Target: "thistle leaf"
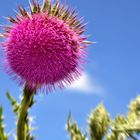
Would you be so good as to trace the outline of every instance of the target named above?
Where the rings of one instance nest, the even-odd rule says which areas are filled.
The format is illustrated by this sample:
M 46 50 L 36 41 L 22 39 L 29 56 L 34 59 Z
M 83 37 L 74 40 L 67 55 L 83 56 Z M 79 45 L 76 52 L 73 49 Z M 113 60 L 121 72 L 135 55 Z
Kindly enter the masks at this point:
M 20 106 L 18 102 L 14 99 L 14 96 L 13 98 L 9 92 L 7 92 L 6 95 L 11 104 L 13 108 L 14 113 L 17 115 L 18 115 L 18 113 Z
M 67 131 L 68 131 L 71 138 L 71 140 L 86 140 L 86 134 L 82 134 L 81 130 L 80 129 L 77 125 L 75 121 L 74 120 L 73 118 L 72 122 L 70 121 L 71 117 L 71 113 L 69 113 L 67 124 Z

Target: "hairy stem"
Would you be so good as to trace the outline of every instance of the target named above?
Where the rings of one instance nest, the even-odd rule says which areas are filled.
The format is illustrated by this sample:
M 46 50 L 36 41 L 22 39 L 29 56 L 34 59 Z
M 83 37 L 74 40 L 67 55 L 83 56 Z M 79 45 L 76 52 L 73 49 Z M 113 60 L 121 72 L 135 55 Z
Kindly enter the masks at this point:
M 27 131 L 30 131 L 26 129 L 28 124 L 27 125 L 28 115 L 28 109 L 32 106 L 33 102 L 33 99 L 34 91 L 28 89 L 27 86 L 25 86 L 23 94 L 23 98 L 21 103 L 19 112 L 18 116 L 17 131 L 17 140 L 26 140 L 27 137 L 29 132 Z

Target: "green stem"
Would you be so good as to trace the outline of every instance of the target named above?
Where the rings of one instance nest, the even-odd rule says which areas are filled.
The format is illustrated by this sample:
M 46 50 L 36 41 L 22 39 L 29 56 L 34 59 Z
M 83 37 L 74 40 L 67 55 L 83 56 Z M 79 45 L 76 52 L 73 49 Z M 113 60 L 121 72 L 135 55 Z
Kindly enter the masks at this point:
M 25 86 L 23 94 L 23 98 L 21 103 L 19 112 L 18 116 L 17 131 L 17 140 L 26 140 L 28 133 L 26 129 L 27 122 L 28 116 L 28 110 L 31 106 L 33 103 L 33 96 L 35 92 L 36 91 L 34 91 L 27 89 L 27 86 Z

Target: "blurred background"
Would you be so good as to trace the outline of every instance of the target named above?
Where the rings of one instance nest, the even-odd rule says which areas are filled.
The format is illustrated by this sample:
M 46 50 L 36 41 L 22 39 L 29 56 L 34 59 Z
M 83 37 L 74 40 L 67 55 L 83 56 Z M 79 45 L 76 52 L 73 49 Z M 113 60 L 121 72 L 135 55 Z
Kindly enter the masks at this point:
M 69 138 L 64 126 L 67 122 L 68 113 L 71 111 L 78 124 L 84 132 L 87 124 L 86 119 L 91 110 L 97 106 L 101 101 L 110 113 L 112 118 L 119 113 L 125 114 L 127 110 L 127 106 L 130 100 L 134 98 L 139 94 L 140 90 L 140 26 L 140 0 L 77 0 L 67 0 L 67 5 L 71 5 L 71 7 L 76 7 L 80 16 L 84 16 L 85 22 L 88 22 L 87 29 L 85 34 L 90 35 L 89 40 L 97 43 L 96 44 L 90 45 L 88 49 L 87 62 L 84 66 L 83 76 L 71 86 L 63 90 L 57 90 L 47 95 L 44 93 L 40 93 L 35 96 L 37 102 L 29 112 L 33 119 L 33 126 L 37 127 L 33 132 L 37 140 L 57 140 L 55 139 L 64 140 L 68 140 Z M 20 87 L 5 74 L 3 67 L 3 57 L 4 53 L 1 49 L 0 54 L 0 105 L 2 105 L 4 109 L 6 131 L 11 133 L 11 140 L 14 139 L 15 127 L 16 120 L 9 102 L 7 99 L 5 94 L 7 90 L 19 101 L 22 90 L 22 87 Z M 26 7 L 28 10 L 28 0 L 1 0 L 0 5 L 0 25 L 7 25 L 10 23 L 3 18 L 9 16 L 14 16 L 15 14 L 14 10 L 17 10 L 16 4 Z M 38 2 L 42 3 L 41 0 Z

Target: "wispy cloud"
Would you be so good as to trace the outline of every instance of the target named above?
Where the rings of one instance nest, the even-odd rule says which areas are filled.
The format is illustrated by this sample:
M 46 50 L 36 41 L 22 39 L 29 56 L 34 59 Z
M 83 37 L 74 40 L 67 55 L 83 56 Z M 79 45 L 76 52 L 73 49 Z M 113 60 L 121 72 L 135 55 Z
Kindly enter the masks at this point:
M 87 73 L 83 73 L 83 74 L 80 79 L 74 82 L 68 89 L 70 90 L 77 91 L 81 93 L 90 94 L 96 94 L 100 95 L 104 94 L 105 91 L 103 87 L 94 79 L 90 77 Z

